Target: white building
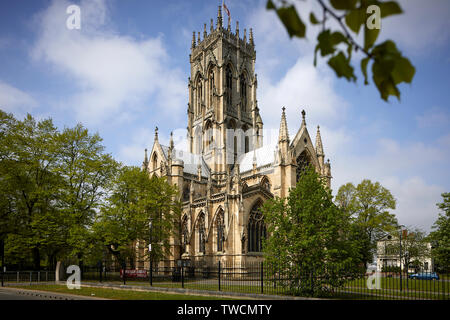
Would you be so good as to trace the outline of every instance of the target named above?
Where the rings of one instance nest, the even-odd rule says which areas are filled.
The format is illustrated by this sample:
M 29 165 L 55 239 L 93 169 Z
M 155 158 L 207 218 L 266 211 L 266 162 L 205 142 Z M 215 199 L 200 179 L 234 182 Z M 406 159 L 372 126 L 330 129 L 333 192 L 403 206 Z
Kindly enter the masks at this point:
M 404 257 L 408 254 L 408 247 L 411 241 L 403 239 L 401 243 L 402 253 L 402 259 L 400 259 L 400 242 L 398 237 L 394 237 L 389 234 L 377 242 L 377 256 L 376 260 L 377 264 L 377 271 L 381 272 L 384 267 L 400 267 L 403 271 L 406 267 L 404 265 L 405 261 Z M 433 261 L 431 257 L 431 243 L 427 242 L 425 251 L 419 256 L 415 256 L 410 259 L 411 261 L 419 261 L 420 265 L 416 266 L 410 262 L 408 272 L 415 272 L 419 271 L 428 272 L 433 272 L 434 268 Z

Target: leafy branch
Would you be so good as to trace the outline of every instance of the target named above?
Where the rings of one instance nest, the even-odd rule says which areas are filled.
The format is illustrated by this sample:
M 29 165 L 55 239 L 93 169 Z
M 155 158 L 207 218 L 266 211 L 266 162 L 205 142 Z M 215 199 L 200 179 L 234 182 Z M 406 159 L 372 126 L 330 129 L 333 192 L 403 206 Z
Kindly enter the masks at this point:
M 357 81 L 351 61 L 353 50 L 363 52 L 366 56 L 361 60 L 360 65 L 364 78 L 364 84 L 369 84 L 367 68 L 372 61 L 372 78 L 383 100 L 387 101 L 391 94 L 400 99 L 400 92 L 397 85 L 403 82 L 411 83 L 415 73 L 415 68 L 406 57 L 402 56 L 394 41 L 388 40 L 380 44 L 375 45 L 381 26 L 381 19 L 389 16 L 404 13 L 396 1 L 383 2 L 378 0 L 328 0 L 333 10 L 322 0 L 317 0 L 323 11 L 323 18 L 320 22 L 312 12 L 308 15 L 311 25 L 322 25 L 322 30 L 317 37 L 317 44 L 315 50 L 314 65 L 316 65 L 318 52 L 323 57 L 329 57 L 328 64 L 335 72 L 338 77 L 343 77 L 350 81 Z M 280 1 L 281 5 L 277 8 L 272 0 L 267 1 L 267 10 L 274 10 L 285 27 L 290 37 L 305 38 L 306 26 L 299 16 L 294 5 L 284 0 Z M 324 26 L 328 15 L 338 22 L 340 30 L 334 31 Z M 364 30 L 364 45 L 358 44 L 353 37 L 359 34 L 362 26 Z M 373 23 L 379 20 L 374 26 L 368 26 L 369 22 Z M 347 50 L 342 50 L 342 46 L 347 46 Z M 336 11 L 340 11 L 339 15 Z

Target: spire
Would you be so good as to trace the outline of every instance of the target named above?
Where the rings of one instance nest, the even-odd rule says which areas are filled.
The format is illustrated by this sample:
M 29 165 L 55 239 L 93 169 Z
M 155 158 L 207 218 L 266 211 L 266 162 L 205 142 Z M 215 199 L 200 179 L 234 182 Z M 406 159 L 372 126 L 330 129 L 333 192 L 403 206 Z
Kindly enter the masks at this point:
M 254 41 L 252 28 L 250 28 L 249 39 L 250 44 L 253 46 L 254 46 Z
M 210 33 L 214 32 L 213 31 L 213 19 L 211 19 L 210 22 Z
M 148 162 L 147 147 L 146 149 L 145 147 L 145 155 L 143 165 L 145 169 L 147 169 L 148 163 Z
M 193 31 L 193 35 L 192 40 L 191 48 L 195 48 L 196 47 L 195 32 L 196 31 Z
M 173 136 L 173 132 L 171 132 L 170 135 L 170 149 L 173 150 L 174 148 Z
M 198 39 L 197 43 L 200 44 L 201 40 L 200 36 L 200 32 L 198 32 Z
M 239 21 L 236 21 L 236 35 L 238 39 L 239 37 Z
M 301 126 L 306 126 L 305 116 L 306 114 L 305 110 L 302 110 L 301 114 L 302 112 L 302 122 Z
M 218 6 L 218 10 L 217 25 L 217 29 L 222 29 L 222 19 L 221 6 Z
M 207 35 L 206 26 L 206 22 L 204 25 L 203 39 L 206 39 Z
M 289 136 L 286 118 L 285 111 L 285 107 L 282 107 L 282 113 L 280 125 L 279 134 L 279 142 L 283 142 L 285 141 L 289 142 Z
M 322 156 L 324 155 L 322 141 L 320 133 L 320 128 L 318 125 L 317 128 L 316 140 L 315 144 L 316 152 L 318 156 Z
M 155 130 L 155 141 L 159 140 L 158 139 L 158 128 L 156 125 Z
M 244 27 L 244 35 L 243 40 L 245 44 L 247 39 L 246 33 L 246 29 Z

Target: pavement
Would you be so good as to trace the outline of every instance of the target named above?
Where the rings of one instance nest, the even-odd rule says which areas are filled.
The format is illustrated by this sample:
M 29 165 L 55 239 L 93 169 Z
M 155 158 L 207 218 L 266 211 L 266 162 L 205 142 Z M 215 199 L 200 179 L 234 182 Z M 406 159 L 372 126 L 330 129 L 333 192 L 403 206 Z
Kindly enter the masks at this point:
M 0 300 L 62 300 L 108 300 L 108 299 L 93 297 L 76 295 L 57 293 L 47 291 L 33 290 L 18 288 L 0 287 Z

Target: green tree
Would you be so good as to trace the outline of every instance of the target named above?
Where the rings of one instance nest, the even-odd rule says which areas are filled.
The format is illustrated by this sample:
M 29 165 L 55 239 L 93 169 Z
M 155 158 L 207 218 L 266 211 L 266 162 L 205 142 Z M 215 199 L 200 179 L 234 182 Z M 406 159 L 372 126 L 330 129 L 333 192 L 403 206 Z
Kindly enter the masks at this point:
M 127 258 L 134 258 L 135 250 L 134 244 L 138 241 L 148 244 L 151 236 L 152 244 L 151 258 L 155 261 L 161 259 L 169 253 L 170 245 L 170 237 L 178 230 L 181 208 L 180 203 L 176 200 L 177 190 L 168 183 L 165 178 L 154 176 L 150 178 L 148 173 L 137 167 L 124 166 L 111 184 L 109 197 L 101 210 L 96 223 L 94 229 L 100 240 L 119 261 L 123 261 Z
M 354 245 L 347 238 L 349 222 L 344 212 L 333 203 L 333 198 L 330 189 L 324 187 L 324 182 L 311 166 L 305 170 L 295 188 L 291 189 L 286 199 L 277 198 L 266 201 L 262 210 L 269 235 L 264 244 L 264 249 L 266 260 L 270 265 L 274 266 L 273 271 L 283 273 L 290 281 L 285 283 L 292 292 L 315 295 L 320 294 L 330 285 L 338 285 L 338 274 L 332 272 L 338 265 L 342 266 L 357 261 Z
M 433 247 L 432 251 L 432 255 L 435 261 L 435 264 L 438 269 L 444 272 L 450 272 L 450 193 L 442 193 L 443 202 L 437 204 L 438 208 L 443 212 L 439 214 L 438 218 L 432 228 L 433 230 L 430 235 Z
M 2 142 L 2 150 L 3 156 L 0 166 L 0 175 L 4 183 L 3 187 L 10 206 L 9 215 L 13 228 L 7 238 L 6 243 L 8 244 L 6 252 L 14 251 L 19 242 L 8 238 L 22 236 L 21 244 L 25 246 L 25 251 L 31 250 L 33 258 L 33 265 L 35 269 L 40 269 L 41 252 L 46 246 L 54 244 L 58 239 L 49 233 L 56 218 L 51 209 L 53 203 L 56 199 L 54 190 L 57 183 L 57 178 L 53 171 L 57 163 L 55 137 L 57 131 L 51 120 L 47 119 L 37 122 L 30 114 L 22 121 L 15 121 L 4 134 Z M 49 223 L 39 223 L 43 221 Z
M 41 261 L 46 256 L 48 264 L 53 267 L 58 256 L 77 255 L 81 257 L 83 253 L 91 244 L 89 236 L 95 213 L 104 196 L 104 189 L 113 176 L 116 163 L 109 155 L 104 154 L 99 135 L 92 135 L 80 125 L 59 132 L 50 119 L 37 121 L 29 114 L 22 122 L 12 116 L 0 111 L 0 196 L 1 219 L 0 224 L 0 238 L 6 239 L 6 249 L 8 263 L 27 265 L 31 254 L 34 268 L 39 269 Z
M 309 13 L 310 24 L 322 28 L 317 37 L 317 44 L 315 50 L 314 66 L 319 52 L 322 57 L 328 57 L 328 64 L 335 72 L 338 77 L 343 77 L 350 81 L 357 81 L 352 64 L 352 53 L 360 51 L 364 54 L 360 62 L 361 70 L 364 76 L 364 84 L 368 84 L 368 68 L 370 61 L 372 65 L 372 78 L 383 100 L 387 101 L 390 95 L 396 96 L 400 100 L 400 92 L 397 86 L 401 83 L 411 83 L 415 73 L 415 68 L 406 57 L 402 56 L 394 41 L 390 40 L 375 44 L 381 28 L 377 27 L 367 26 L 379 18 L 381 25 L 381 19 L 404 12 L 396 1 L 362 0 L 316 0 L 322 9 L 320 13 L 321 19 L 317 18 L 314 12 Z M 284 0 L 275 1 L 267 0 L 267 10 L 274 10 L 286 29 L 290 37 L 306 38 L 306 26 L 300 17 L 294 5 L 294 1 Z M 359 44 L 355 39 L 359 34 L 364 29 L 364 39 L 363 44 Z M 327 26 L 338 26 L 332 29 Z
M 350 237 L 358 244 L 360 255 L 365 266 L 372 261 L 376 246 L 376 240 L 386 233 L 393 232 L 396 228 L 398 223 L 394 214 L 389 213 L 389 209 L 395 209 L 396 202 L 390 191 L 377 182 L 373 183 L 367 178 L 355 187 L 352 183 L 348 183 L 340 187 L 336 196 L 336 203 L 346 214 L 352 222 L 352 226 L 350 230 Z
M 65 235 L 68 247 L 70 251 L 65 253 L 81 259 L 92 244 L 92 234 L 91 229 L 96 213 L 103 201 L 107 187 L 118 169 L 118 164 L 109 154 L 105 154 L 101 137 L 97 134 L 91 134 L 79 123 L 73 128 L 67 128 L 57 135 L 58 155 L 58 162 L 55 171 L 59 178 L 58 208 L 65 217 L 64 225 L 66 229 Z M 57 254 L 55 246 L 52 256 Z

